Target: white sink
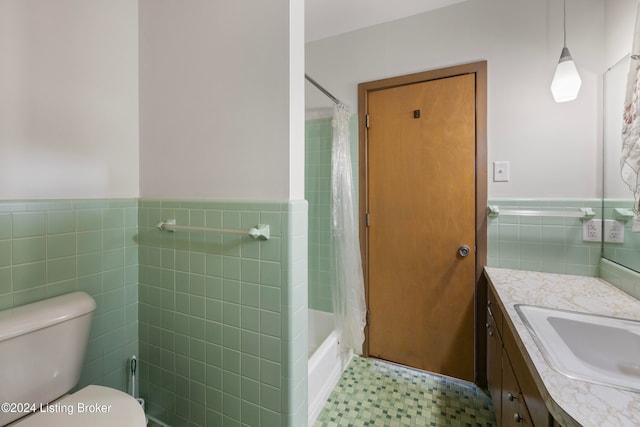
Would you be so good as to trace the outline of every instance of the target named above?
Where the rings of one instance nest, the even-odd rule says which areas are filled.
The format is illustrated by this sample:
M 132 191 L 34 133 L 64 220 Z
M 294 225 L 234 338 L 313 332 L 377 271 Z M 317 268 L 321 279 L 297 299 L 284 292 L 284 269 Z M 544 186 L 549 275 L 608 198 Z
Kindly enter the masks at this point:
M 554 369 L 569 377 L 633 391 L 640 392 L 640 321 L 527 305 L 517 304 L 515 308 L 547 361 Z

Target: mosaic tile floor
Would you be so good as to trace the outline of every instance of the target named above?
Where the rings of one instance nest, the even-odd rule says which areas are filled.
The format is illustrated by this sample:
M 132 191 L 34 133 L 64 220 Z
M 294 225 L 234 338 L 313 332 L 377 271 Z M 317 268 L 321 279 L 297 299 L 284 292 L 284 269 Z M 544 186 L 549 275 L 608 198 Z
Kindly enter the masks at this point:
M 375 359 L 355 357 L 348 366 L 329 398 L 314 427 L 407 426 L 495 426 L 495 418 L 490 398 L 474 384 L 399 366 Z

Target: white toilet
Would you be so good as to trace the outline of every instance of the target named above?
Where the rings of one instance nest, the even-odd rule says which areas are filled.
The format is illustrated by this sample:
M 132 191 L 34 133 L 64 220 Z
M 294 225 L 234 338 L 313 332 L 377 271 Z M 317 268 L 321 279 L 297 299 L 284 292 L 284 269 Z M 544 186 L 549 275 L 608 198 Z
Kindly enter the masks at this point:
M 92 317 L 96 304 L 92 297 L 81 291 L 64 295 L 0 312 L 0 426 L 39 427 L 113 426 L 126 427 L 144 427 L 146 423 L 144 412 L 137 400 L 125 393 L 108 387 L 90 385 L 72 394 L 66 394 L 78 383 L 86 349 Z

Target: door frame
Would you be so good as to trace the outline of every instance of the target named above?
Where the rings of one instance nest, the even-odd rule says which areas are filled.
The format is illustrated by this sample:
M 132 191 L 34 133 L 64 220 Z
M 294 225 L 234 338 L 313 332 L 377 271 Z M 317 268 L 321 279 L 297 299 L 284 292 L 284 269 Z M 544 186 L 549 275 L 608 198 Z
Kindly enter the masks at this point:
M 394 77 L 361 83 L 358 86 L 359 184 L 359 233 L 364 276 L 366 304 L 369 308 L 368 229 L 366 223 L 366 217 L 368 205 L 368 160 L 367 156 L 368 136 L 367 128 L 368 98 L 370 92 L 434 80 L 468 74 L 475 74 L 475 98 L 476 102 L 475 149 L 476 180 L 475 185 L 475 238 L 476 242 L 475 261 L 475 330 L 474 345 L 475 383 L 486 388 L 486 334 L 484 328 L 486 321 L 486 306 L 487 284 L 483 272 L 487 259 L 487 89 L 487 60 Z M 369 326 L 367 321 L 363 351 L 364 356 L 369 357 Z

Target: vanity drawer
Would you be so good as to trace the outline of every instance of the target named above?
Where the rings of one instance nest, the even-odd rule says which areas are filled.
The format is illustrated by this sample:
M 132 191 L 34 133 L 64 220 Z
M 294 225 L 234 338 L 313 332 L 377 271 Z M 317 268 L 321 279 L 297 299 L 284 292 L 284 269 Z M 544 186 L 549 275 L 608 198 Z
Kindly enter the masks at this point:
M 504 351 L 503 358 L 502 396 L 501 397 L 502 406 L 501 411 L 501 427 L 514 426 L 538 426 L 533 420 L 527 407 L 525 398 L 520 386 L 515 372 L 509 361 L 508 355 Z
M 527 366 L 523 356 L 515 341 L 513 334 L 508 326 L 504 327 L 503 340 L 504 349 L 514 373 L 525 403 L 529 411 L 532 424 L 538 427 L 549 427 L 553 426 L 553 420 L 547 409 L 543 399 Z

